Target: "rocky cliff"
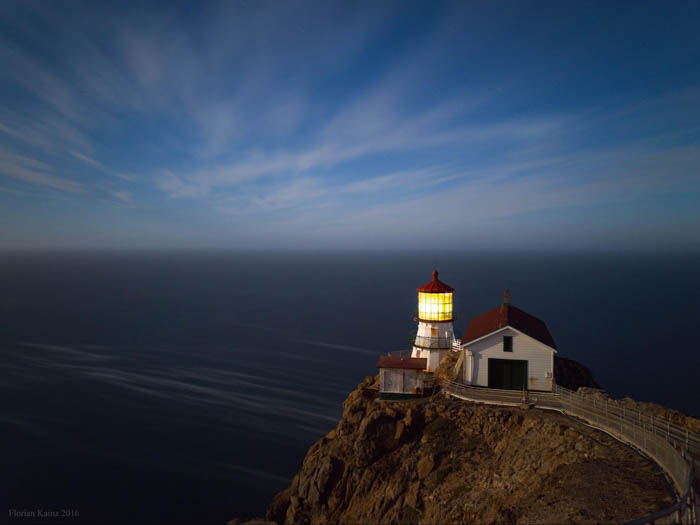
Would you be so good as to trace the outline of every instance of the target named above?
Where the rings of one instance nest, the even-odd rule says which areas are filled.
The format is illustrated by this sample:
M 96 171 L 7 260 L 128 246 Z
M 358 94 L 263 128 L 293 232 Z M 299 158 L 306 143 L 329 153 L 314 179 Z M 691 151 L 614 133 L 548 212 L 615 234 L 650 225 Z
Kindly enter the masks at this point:
M 672 503 L 672 493 L 664 477 L 653 464 L 606 434 L 552 411 L 494 407 L 453 400 L 440 395 L 418 401 L 388 402 L 379 400 L 376 378 L 368 377 L 346 399 L 338 426 L 311 447 L 290 486 L 275 497 L 267 512 L 267 519 L 280 523 L 567 523 L 623 522 L 663 508 Z

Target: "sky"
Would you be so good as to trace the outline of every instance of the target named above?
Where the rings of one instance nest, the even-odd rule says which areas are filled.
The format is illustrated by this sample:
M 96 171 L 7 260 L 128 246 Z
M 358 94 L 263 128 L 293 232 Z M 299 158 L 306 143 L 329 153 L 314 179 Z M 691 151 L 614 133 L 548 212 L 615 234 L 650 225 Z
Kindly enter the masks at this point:
M 340 2 L 231 0 L 224 2 L 20 2 L 0 1 L 0 249 L 256 249 L 637 250 L 700 250 L 700 4 L 696 2 Z

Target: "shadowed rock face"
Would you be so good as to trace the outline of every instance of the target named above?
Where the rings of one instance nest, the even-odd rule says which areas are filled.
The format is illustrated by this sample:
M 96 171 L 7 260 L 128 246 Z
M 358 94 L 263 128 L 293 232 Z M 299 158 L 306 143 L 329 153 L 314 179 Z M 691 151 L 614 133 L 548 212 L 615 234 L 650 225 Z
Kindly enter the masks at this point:
M 311 447 L 289 488 L 276 495 L 267 512 L 267 519 L 282 523 L 619 523 L 664 508 L 672 503 L 672 491 L 654 465 L 606 434 L 580 424 L 556 412 L 493 407 L 449 399 L 442 396 L 417 401 L 379 402 L 376 378 L 369 377 L 345 400 L 343 416 L 337 427 Z
M 601 388 L 594 379 L 592 374 L 589 369 L 580 363 L 572 359 L 561 357 L 555 354 L 554 359 L 554 376 L 557 384 L 574 391 L 581 387 L 599 389 Z

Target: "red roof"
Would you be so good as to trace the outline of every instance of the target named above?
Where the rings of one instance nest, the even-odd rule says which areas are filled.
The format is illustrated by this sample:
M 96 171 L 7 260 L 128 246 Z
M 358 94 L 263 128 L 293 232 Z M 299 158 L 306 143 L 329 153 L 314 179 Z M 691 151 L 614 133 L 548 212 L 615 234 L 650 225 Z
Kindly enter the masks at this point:
M 433 278 L 431 281 L 416 289 L 420 292 L 439 293 L 449 293 L 454 291 L 454 289 L 448 285 L 442 282 L 438 278 L 438 270 L 433 270 L 432 274 Z
M 503 304 L 503 305 L 474 318 L 470 322 L 466 330 L 462 339 L 462 344 L 471 342 L 506 326 L 509 326 L 555 349 L 556 345 L 544 322 L 537 318 L 509 304 Z
M 378 361 L 376 367 L 379 368 L 390 368 L 413 369 L 424 370 L 427 366 L 427 358 L 415 358 L 399 356 L 381 356 Z

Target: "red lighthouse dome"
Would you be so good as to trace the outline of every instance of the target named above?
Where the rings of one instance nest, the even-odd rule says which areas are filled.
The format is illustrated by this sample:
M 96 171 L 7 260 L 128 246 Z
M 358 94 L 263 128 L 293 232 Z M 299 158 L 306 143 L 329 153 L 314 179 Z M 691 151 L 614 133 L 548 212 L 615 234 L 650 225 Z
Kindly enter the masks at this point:
M 432 280 L 417 288 L 417 291 L 421 292 L 436 293 L 450 293 L 454 291 L 452 287 L 444 283 L 438 279 L 438 272 L 435 268 L 432 273 Z

